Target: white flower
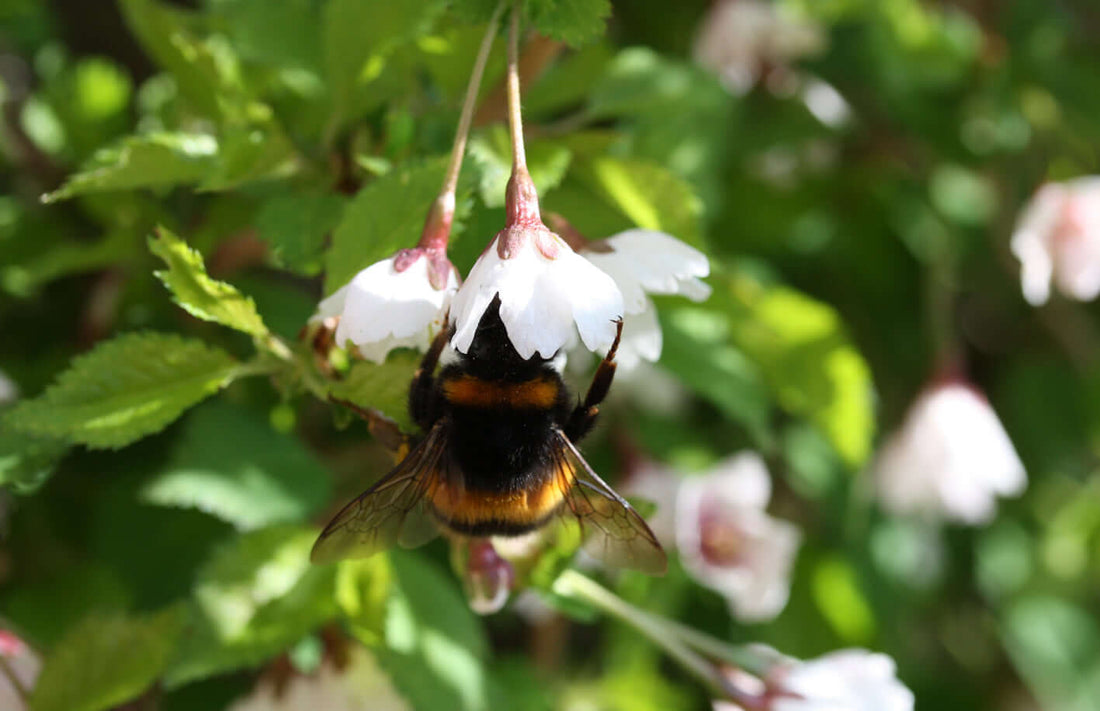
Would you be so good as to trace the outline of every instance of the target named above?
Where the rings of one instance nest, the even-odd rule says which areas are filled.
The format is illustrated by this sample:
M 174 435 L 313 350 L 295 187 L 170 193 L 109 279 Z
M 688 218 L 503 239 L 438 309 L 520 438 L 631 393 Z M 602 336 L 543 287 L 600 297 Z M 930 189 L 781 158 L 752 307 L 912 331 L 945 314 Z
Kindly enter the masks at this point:
M 426 351 L 434 329 L 440 328 L 444 311 L 459 282 L 457 272 L 446 258 L 429 250 L 419 248 L 402 251 L 361 271 L 349 282 L 320 303 L 314 320 L 340 316 L 335 335 L 336 343 L 342 347 L 349 341 L 355 345 L 363 357 L 376 362 L 383 362 L 390 350 L 400 347 L 411 347 Z
M 819 27 L 791 17 L 774 3 L 763 0 L 720 0 L 703 19 L 695 40 L 693 51 L 695 61 L 701 66 L 717 73 L 729 90 L 739 94 L 746 92 L 770 69 L 783 66 L 796 58 L 819 51 L 825 42 Z
M 761 621 L 773 618 L 786 606 L 790 588 L 790 575 L 800 542 L 800 531 L 791 523 L 770 517 L 765 511 L 771 495 L 771 481 L 763 461 L 754 453 L 742 453 L 720 463 L 707 475 L 685 480 L 677 497 L 676 536 L 683 566 L 699 581 L 726 597 L 733 615 L 742 621 Z
M 1083 301 L 1093 300 L 1100 292 L 1100 177 L 1093 176 L 1060 183 L 1051 183 L 1041 187 L 1022 212 L 1011 241 L 1011 248 L 1021 263 L 1022 290 L 1027 301 L 1033 305 L 1041 305 L 1049 299 L 1051 280 L 1064 296 Z
M 262 680 L 248 696 L 238 700 L 229 707 L 229 711 L 298 711 L 302 709 L 323 709 L 327 711 L 408 711 L 411 707 L 397 692 L 371 654 L 361 647 L 353 646 L 350 650 L 349 658 L 342 671 L 325 662 L 312 675 L 293 675 L 283 689 L 277 690 L 275 685 Z
M 642 360 L 654 362 L 660 358 L 663 342 L 654 304 L 647 294 L 679 294 L 695 301 L 704 301 L 710 294 L 711 288 L 699 279 L 709 275 L 709 262 L 702 252 L 665 233 L 641 229 L 632 229 L 614 235 L 606 239 L 586 244 L 582 254 L 591 262 L 612 277 L 622 294 L 625 312 L 623 334 L 617 358 L 620 367 L 627 371 Z
M 915 700 L 913 694 L 896 676 L 896 665 L 889 656 L 860 649 L 847 649 L 830 653 L 816 659 L 797 663 L 791 667 L 782 671 L 777 684 L 780 690 L 768 707 L 771 711 L 913 711 Z
M 972 524 L 987 523 L 995 514 L 997 496 L 1013 496 L 1022 493 L 1027 483 L 1025 470 L 1003 426 L 984 397 L 963 382 L 945 382 L 931 387 L 920 395 L 909 411 L 901 428 L 890 437 L 880 453 L 874 469 L 877 494 L 884 507 L 894 513 L 922 513 Z
M 0 406 L 15 401 L 19 396 L 18 386 L 0 370 Z
M 451 321 L 456 329 L 451 344 L 458 352 L 468 352 L 482 316 L 497 296 L 500 301 L 499 314 L 512 344 L 521 357 L 527 359 L 537 353 L 544 358 L 550 358 L 573 339 L 574 325 L 586 347 L 592 350 L 609 347 L 615 337 L 616 321 L 623 315 L 623 297 L 611 278 L 575 252 L 558 236 L 539 224 L 508 227 L 496 236 L 472 268 L 465 282 L 454 295 L 451 307 Z

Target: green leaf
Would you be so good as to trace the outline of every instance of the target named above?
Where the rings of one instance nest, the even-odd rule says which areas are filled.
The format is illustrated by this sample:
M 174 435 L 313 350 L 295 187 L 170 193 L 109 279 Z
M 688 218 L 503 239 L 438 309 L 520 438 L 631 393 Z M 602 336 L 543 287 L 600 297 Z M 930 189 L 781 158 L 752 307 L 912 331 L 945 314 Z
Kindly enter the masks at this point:
M 447 164 L 447 158 L 438 158 L 396 168 L 358 192 L 344 211 L 342 220 L 333 233 L 332 242 L 325 259 L 326 272 L 325 292 L 330 293 L 346 283 L 359 271 L 373 263 L 389 257 L 399 249 L 413 247 L 418 241 L 426 214 L 441 188 Z
M 496 126 L 476 136 L 469 143 L 469 154 L 480 170 L 480 194 L 484 204 L 491 208 L 504 206 L 506 188 L 511 172 L 511 155 L 510 140 L 506 129 L 502 126 Z M 569 149 L 557 143 L 544 141 L 530 141 L 526 146 L 528 169 L 540 195 L 559 185 L 565 176 L 573 157 Z
M 365 2 L 361 0 L 329 0 L 325 8 L 324 23 L 324 43 L 327 84 L 334 102 L 335 121 L 341 122 L 351 119 L 380 97 L 370 95 L 371 85 L 385 69 L 388 57 L 396 48 L 428 32 L 447 4 L 441 0 L 405 0 L 401 2 Z
M 325 241 L 329 234 L 341 221 L 347 201 L 345 197 L 329 193 L 312 193 L 286 192 L 266 200 L 262 205 L 256 217 L 255 226 L 259 236 L 271 246 L 279 263 L 295 271 L 307 274 L 314 274 L 320 270 L 320 262 Z
M 331 386 L 330 395 L 341 400 L 346 400 L 362 407 L 375 409 L 396 421 L 403 431 L 412 431 L 414 427 L 408 412 L 408 394 L 413 375 L 420 359 L 419 354 L 404 350 L 391 353 L 385 363 L 379 364 L 363 361 L 355 362 L 346 377 Z
M 212 118 L 220 118 L 227 109 L 238 109 L 241 103 L 241 86 L 235 57 L 229 54 L 227 46 L 221 45 L 217 51 L 211 46 L 198 40 L 193 32 L 198 20 L 196 15 L 157 0 L 120 0 L 120 7 L 127 24 L 145 50 L 154 61 L 173 75 L 180 92 L 200 113 Z
M 162 132 L 127 137 L 117 144 L 100 150 L 57 190 L 45 196 L 43 201 L 52 202 L 87 193 L 143 188 L 168 187 L 199 181 L 215 169 L 219 143 L 213 136 L 201 133 L 166 133 Z
M 302 521 L 328 503 L 331 485 L 326 469 L 295 438 L 282 434 L 243 410 L 216 402 L 201 408 L 188 419 L 174 454 L 167 467 L 143 488 L 141 495 L 144 500 L 164 506 L 193 507 L 229 522 L 241 529 L 254 529 L 275 523 Z
M 165 676 L 166 685 L 172 687 L 215 674 L 256 665 L 287 649 L 338 614 L 334 593 L 336 570 L 334 566 L 311 566 L 308 555 L 318 532 L 310 527 L 281 525 L 247 533 L 219 548 L 199 572 L 194 591 L 194 602 L 189 611 L 188 631 Z
M 780 406 L 792 413 L 805 416 L 822 431 L 847 464 L 854 467 L 861 465 L 869 455 L 874 432 L 873 385 L 868 365 L 846 336 L 840 317 L 832 308 L 792 289 L 781 286 L 767 286 L 743 273 L 725 281 L 726 293 L 715 292 L 716 304 L 728 307 L 734 341 L 755 363 L 764 375 Z
M 765 445 L 772 439 L 768 427 L 771 408 L 771 400 L 760 369 L 733 342 L 727 315 L 702 306 L 684 306 L 676 307 L 663 303 L 658 310 L 664 342 L 660 364 L 673 373 L 699 396 L 713 404 L 731 419 L 744 425 L 757 442 Z M 715 387 L 715 383 L 721 383 L 723 387 Z
M 57 464 L 68 450 L 68 443 L 60 439 L 48 437 L 40 437 L 13 431 L 0 420 L 0 486 L 8 486 L 17 493 L 28 494 L 35 492 L 52 474 Z
M 600 37 L 606 30 L 606 21 L 611 13 L 611 0 L 527 0 L 527 14 L 541 33 L 576 47 Z
M 199 341 L 189 340 L 173 335 L 147 332 L 126 334 L 99 345 L 89 353 L 77 357 L 55 383 L 37 398 L 19 403 L 5 416 L 5 424 L 13 429 L 42 437 L 63 438 L 95 448 L 118 448 L 164 428 L 187 408 L 227 385 L 234 376 L 238 365 L 227 353 Z
M 155 236 L 149 238 L 149 249 L 167 264 L 170 269 L 154 272 L 170 291 L 176 303 L 197 318 L 218 323 L 244 332 L 258 338 L 266 336 L 268 332 L 251 298 L 243 296 L 234 286 L 209 278 L 201 255 L 166 228 L 158 226 Z
M 704 248 L 699 221 L 702 205 L 687 183 L 660 165 L 652 162 L 634 159 L 622 159 L 604 156 L 581 164 L 577 172 L 579 181 L 608 205 L 622 214 L 639 227 L 666 232 L 697 248 Z M 590 235 L 597 238 L 607 235 Z
M 488 645 L 481 624 L 474 616 L 452 578 L 415 554 L 394 552 L 391 558 L 396 577 L 394 589 L 389 601 L 385 629 L 386 646 L 379 651 L 379 659 L 400 692 L 417 708 L 452 708 L 470 711 L 489 708 L 489 685 L 484 662 L 488 652 Z
M 177 607 L 146 617 L 127 617 L 119 614 L 89 617 L 56 645 L 54 652 L 47 658 L 32 695 L 31 706 L 35 711 L 97 711 L 115 706 L 139 695 L 152 684 L 164 669 L 181 629 L 181 611 Z

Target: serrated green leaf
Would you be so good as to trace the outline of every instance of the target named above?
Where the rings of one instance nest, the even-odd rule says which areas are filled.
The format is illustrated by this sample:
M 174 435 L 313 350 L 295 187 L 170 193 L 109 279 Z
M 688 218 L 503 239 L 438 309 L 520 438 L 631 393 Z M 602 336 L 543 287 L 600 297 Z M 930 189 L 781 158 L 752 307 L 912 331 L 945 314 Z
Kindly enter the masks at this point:
M 409 415 L 407 407 L 409 387 L 420 358 L 418 354 L 407 351 L 398 351 L 390 354 L 385 363 L 377 364 L 358 360 L 344 379 L 333 384 L 330 389 L 330 395 L 341 400 L 346 400 L 362 407 L 375 409 L 396 421 L 404 431 L 411 431 L 414 427 Z
M 496 126 L 476 136 L 470 141 L 468 151 L 480 171 L 480 194 L 484 204 L 491 208 L 504 206 L 506 188 L 511 172 L 512 161 L 510 143 L 507 131 L 503 126 Z M 532 140 L 527 143 L 526 152 L 528 168 L 539 195 L 558 186 L 564 178 L 572 159 L 571 151 L 560 143 Z
M 454 580 L 420 557 L 408 553 L 396 552 L 390 556 L 395 573 L 395 586 L 388 605 L 385 629 L 386 645 L 379 653 L 379 661 L 389 673 L 399 691 L 417 708 L 453 708 L 471 711 L 488 708 L 489 698 L 488 679 L 484 663 L 489 648 L 481 624 L 474 616 Z
M 69 367 L 40 397 L 19 403 L 5 416 L 5 424 L 15 430 L 43 437 L 62 438 L 94 448 L 118 448 L 164 428 L 187 408 L 227 385 L 234 376 L 237 364 L 227 353 L 199 341 L 187 340 L 175 335 L 148 332 L 127 334 L 99 345 L 92 351 L 74 359 Z
M 606 22 L 611 13 L 611 0 L 527 0 L 527 14 L 540 33 L 565 42 L 575 47 L 585 44 L 601 36 L 606 30 Z
M 649 161 L 634 159 L 622 159 L 605 156 L 578 165 L 578 180 L 610 206 L 628 218 L 639 227 L 666 232 L 695 247 L 705 249 L 699 222 L 702 204 L 687 183 L 660 165 Z M 607 235 L 590 235 L 596 238 Z
M 855 467 L 864 463 L 869 455 L 874 432 L 873 385 L 869 367 L 845 334 L 839 315 L 830 307 L 790 288 L 765 285 L 742 273 L 727 281 L 728 308 L 734 341 L 756 363 L 782 407 L 795 414 L 805 416 L 821 430 L 848 465 Z M 715 303 L 720 305 L 727 297 L 720 295 Z
M 36 711 L 97 711 L 115 706 L 139 695 L 155 681 L 165 667 L 181 630 L 181 609 L 173 608 L 149 617 L 127 617 L 120 614 L 96 616 L 87 619 L 58 643 L 53 653 L 47 658 L 31 698 L 31 707 Z
M 248 533 L 219 548 L 199 572 L 194 592 L 195 601 L 189 611 L 188 631 L 165 676 L 166 685 L 172 687 L 212 675 L 255 665 L 284 651 L 338 614 L 335 592 L 336 566 L 311 566 L 308 555 L 318 531 L 308 527 L 281 525 Z
M 207 274 L 202 256 L 166 228 L 158 226 L 155 236 L 149 238 L 148 244 L 151 251 L 168 265 L 168 270 L 154 272 L 170 291 L 176 303 L 197 318 L 218 323 L 244 332 L 260 339 L 269 333 L 251 298 L 244 296 L 233 286 L 210 278 Z
M 307 274 L 314 274 L 320 271 L 320 262 L 327 235 L 340 223 L 348 198 L 330 193 L 291 193 L 287 192 L 270 198 L 262 204 L 254 222 L 259 236 L 271 246 L 279 263 L 295 271 Z
M 0 421 L 0 487 L 8 486 L 17 493 L 28 494 L 35 492 L 52 474 L 54 469 L 69 447 L 68 443 L 63 440 L 14 432 Z
M 43 201 L 52 202 L 87 193 L 144 188 L 160 188 L 198 182 L 216 168 L 218 143 L 213 136 L 201 133 L 154 133 L 127 137 L 117 144 L 100 150 L 77 172 L 70 176 L 61 188 L 45 196 Z
M 241 529 L 248 530 L 276 523 L 302 521 L 328 502 L 331 484 L 325 468 L 294 438 L 278 432 L 268 424 L 243 410 L 215 402 L 201 408 L 188 419 L 181 438 L 167 467 L 143 488 L 141 498 L 159 505 L 195 508 L 229 522 Z
M 447 164 L 447 158 L 436 158 L 418 164 L 399 167 L 374 181 L 358 192 L 344 211 L 342 220 L 333 233 L 332 242 L 325 259 L 326 272 L 325 292 L 330 293 L 346 283 L 359 271 L 377 261 L 387 258 L 399 249 L 413 247 L 418 241 L 426 214 L 441 188 Z M 458 204 L 462 204 L 464 195 L 459 195 Z

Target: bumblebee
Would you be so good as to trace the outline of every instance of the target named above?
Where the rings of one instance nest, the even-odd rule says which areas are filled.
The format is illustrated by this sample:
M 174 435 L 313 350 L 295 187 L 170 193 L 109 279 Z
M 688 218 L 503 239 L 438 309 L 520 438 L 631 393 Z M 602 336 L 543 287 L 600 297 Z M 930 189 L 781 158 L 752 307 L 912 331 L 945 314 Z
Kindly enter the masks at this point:
M 313 562 L 328 562 L 350 557 L 367 557 L 396 544 L 412 548 L 430 540 L 442 530 L 465 537 L 519 536 L 560 520 L 579 524 L 587 539 L 586 550 L 609 564 L 655 574 L 664 573 L 667 559 L 655 536 L 637 512 L 592 470 L 575 446 L 592 428 L 615 374 L 615 355 L 623 327 L 620 320 L 614 342 L 599 366 L 583 401 L 575 404 L 557 369 L 538 353 L 524 360 L 513 347 L 499 315 L 499 299 L 495 299 L 482 317 L 469 350 L 435 372 L 449 335 L 446 329 L 439 334 L 424 357 L 409 388 L 409 414 L 425 434 L 392 471 L 338 513 L 323 531 L 312 549 Z M 356 408 L 369 422 L 371 414 Z

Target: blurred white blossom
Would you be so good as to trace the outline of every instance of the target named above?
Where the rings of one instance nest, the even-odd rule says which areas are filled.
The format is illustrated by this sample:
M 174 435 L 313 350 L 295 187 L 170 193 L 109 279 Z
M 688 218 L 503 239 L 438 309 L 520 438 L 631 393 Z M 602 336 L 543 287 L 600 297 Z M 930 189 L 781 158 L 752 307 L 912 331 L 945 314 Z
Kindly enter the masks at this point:
M 768 675 L 764 689 L 755 688 L 746 690 L 753 700 L 753 708 L 769 711 L 912 711 L 916 702 L 913 693 L 896 677 L 896 665 L 890 656 L 861 649 L 843 649 L 806 661 L 791 659 L 782 662 Z M 742 707 L 731 702 L 715 701 L 714 711 L 742 711 Z M 740 690 L 741 675 L 735 673 L 729 681 Z
M 262 680 L 248 696 L 238 700 L 229 707 L 229 711 L 300 711 L 306 709 L 330 711 L 409 711 L 411 707 L 397 692 L 372 655 L 362 648 L 357 646 L 351 648 L 348 661 L 343 669 L 336 669 L 330 662 L 325 662 L 311 675 L 294 675 L 282 690 L 277 690 L 274 685 Z
M 400 251 L 391 258 L 373 264 L 360 272 L 347 284 L 322 301 L 312 321 L 339 317 L 335 333 L 336 344 L 343 347 L 350 341 L 364 358 L 382 363 L 391 349 L 408 347 L 426 350 L 433 332 L 441 328 L 445 310 L 459 283 L 457 271 L 442 253 L 421 248 Z
M 1026 488 L 1027 480 L 1024 468 L 1003 426 L 983 395 L 964 382 L 949 380 L 934 384 L 924 391 L 911 407 L 901 428 L 890 436 L 874 464 L 874 476 L 878 498 L 887 510 L 900 514 L 917 513 L 973 524 L 987 523 L 995 514 L 997 496 L 1017 496 Z
M 697 32 L 693 50 L 695 60 L 699 65 L 716 73 L 730 91 L 740 94 L 747 91 L 770 71 L 783 68 L 792 61 L 824 49 L 825 35 L 819 27 L 805 20 L 793 17 L 782 8 L 767 0 L 719 0 L 704 18 Z
M 1100 292 L 1100 177 L 1092 176 L 1059 183 L 1049 183 L 1041 187 L 1022 211 L 1011 240 L 1011 249 L 1021 263 L 1021 282 L 1025 298 L 1031 305 L 1040 305 L 1049 300 L 1051 281 L 1065 297 L 1083 301 L 1093 300 Z
M 451 318 L 455 331 L 451 344 L 458 352 L 466 353 L 471 345 L 480 320 L 495 298 L 500 298 L 499 314 L 512 344 L 522 358 L 530 358 L 537 353 L 544 358 L 552 358 L 558 351 L 572 342 L 576 332 L 589 350 L 607 349 L 614 339 L 617 320 L 623 316 L 623 297 L 612 278 L 580 256 L 559 236 L 539 224 L 509 227 L 497 235 L 472 268 L 465 282 L 457 291 L 452 301 Z
M 0 627 L 0 656 L 24 690 L 33 689 L 42 666 L 40 658 L 15 634 Z M 0 673 L 0 709 L 20 709 L 24 707 L 24 702 L 6 674 Z
M 14 401 L 19 397 L 19 391 L 17 385 L 0 370 L 0 406 Z
M 685 569 L 701 583 L 722 594 L 728 601 L 731 612 L 736 618 L 747 622 L 768 620 L 779 614 L 789 598 L 791 570 L 799 547 L 801 535 L 797 527 L 790 523 L 770 516 L 765 511 L 771 496 L 771 479 L 763 461 L 756 453 L 741 453 L 718 464 L 708 474 L 684 479 L 676 500 L 676 543 Z

